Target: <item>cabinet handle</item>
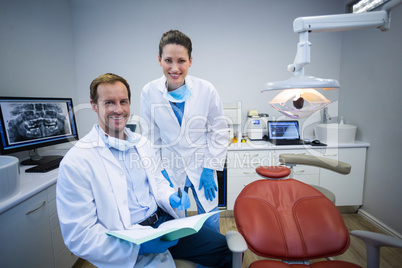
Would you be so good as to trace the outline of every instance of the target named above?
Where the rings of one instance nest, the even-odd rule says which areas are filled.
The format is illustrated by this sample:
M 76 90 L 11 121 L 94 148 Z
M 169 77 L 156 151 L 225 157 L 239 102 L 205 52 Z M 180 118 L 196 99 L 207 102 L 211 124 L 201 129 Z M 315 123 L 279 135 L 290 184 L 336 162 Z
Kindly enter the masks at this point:
M 242 173 L 247 174 L 256 174 L 256 172 L 252 172 L 248 171 L 249 172 L 245 171 Z
M 296 170 L 298 171 L 294 171 L 294 173 L 304 173 L 306 171 L 304 170 Z
M 26 213 L 25 215 L 28 215 L 40 209 L 44 206 L 45 206 L 46 202 L 47 201 L 43 201 L 43 203 L 37 208 L 27 212 Z
M 322 156 L 337 156 L 337 154 L 325 154 Z
M 255 157 L 260 155 L 258 154 L 254 154 L 246 153 L 243 155 L 248 156 Z

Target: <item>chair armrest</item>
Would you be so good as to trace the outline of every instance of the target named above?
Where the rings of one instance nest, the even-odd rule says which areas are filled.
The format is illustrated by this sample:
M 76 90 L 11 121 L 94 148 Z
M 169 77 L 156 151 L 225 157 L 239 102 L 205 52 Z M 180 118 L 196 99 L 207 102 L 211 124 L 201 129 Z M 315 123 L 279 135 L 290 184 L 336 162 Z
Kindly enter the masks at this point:
M 402 239 L 397 238 L 386 235 L 368 231 L 358 230 L 352 230 L 350 233 L 355 236 L 362 240 L 367 244 L 368 244 L 379 247 L 385 246 L 388 247 L 395 247 L 402 248 Z
M 381 234 L 373 232 L 358 230 L 354 230 L 349 233 L 364 241 L 366 245 L 367 259 L 367 268 L 375 268 L 379 267 L 380 253 L 380 247 L 384 246 L 389 247 L 395 247 L 402 248 L 402 239 Z
M 351 170 L 351 165 L 344 162 L 324 157 L 304 155 L 298 154 L 279 154 L 279 163 L 286 165 L 297 164 L 314 166 L 323 168 L 328 169 L 341 174 L 349 174 Z
M 227 231 L 225 235 L 229 249 L 233 252 L 233 256 L 232 267 L 235 268 L 242 268 L 243 253 L 248 249 L 246 241 L 240 233 L 236 231 Z

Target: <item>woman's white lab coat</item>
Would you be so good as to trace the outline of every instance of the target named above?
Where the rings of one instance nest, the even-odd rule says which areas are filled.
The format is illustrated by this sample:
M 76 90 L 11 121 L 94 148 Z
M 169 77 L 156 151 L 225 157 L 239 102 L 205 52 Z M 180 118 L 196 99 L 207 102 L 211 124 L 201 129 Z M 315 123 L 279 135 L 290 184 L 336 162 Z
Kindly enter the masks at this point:
M 210 201 L 205 198 L 204 187 L 199 191 L 200 179 L 204 167 L 214 169 L 215 182 L 218 186 L 216 170 L 223 170 L 228 146 L 228 129 L 226 120 L 223 114 L 223 108 L 221 100 L 214 86 L 207 81 L 191 76 L 185 77 L 185 82 L 192 95 L 185 103 L 182 125 L 180 126 L 168 100 L 163 97 L 166 92 L 166 80 L 164 76 L 145 85 L 141 94 L 141 126 L 142 134 L 148 138 L 160 151 L 161 167 L 166 170 L 175 188 L 184 186 L 187 175 L 197 191 L 198 197 L 205 211 L 208 212 L 218 206 L 218 197 Z
M 80 257 L 88 260 L 98 267 L 145 267 L 144 263 L 148 263 L 149 267 L 174 267 L 173 260 L 170 253 L 143 255 L 138 257 L 139 246 L 106 235 L 106 231 L 128 229 L 131 225 L 128 204 L 126 179 L 123 170 L 94 127 L 91 132 L 78 142 L 65 156 L 60 166 L 57 184 L 57 207 L 61 230 L 65 244 L 73 253 Z M 173 216 L 178 217 L 169 203 L 169 196 L 176 191 L 171 188 L 158 169 L 148 162 L 144 167 L 149 180 L 151 191 L 160 207 Z M 153 161 L 155 157 L 154 151 L 150 146 L 149 141 L 142 137 L 137 147 L 138 152 L 142 159 Z M 126 130 L 126 134 L 136 139 L 139 135 Z

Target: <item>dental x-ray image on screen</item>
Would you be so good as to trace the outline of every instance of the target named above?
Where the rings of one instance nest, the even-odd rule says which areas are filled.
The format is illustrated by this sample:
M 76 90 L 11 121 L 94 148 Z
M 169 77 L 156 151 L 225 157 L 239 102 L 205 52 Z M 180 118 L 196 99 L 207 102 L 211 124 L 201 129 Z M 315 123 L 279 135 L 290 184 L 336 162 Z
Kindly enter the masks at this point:
M 52 145 L 69 142 L 73 140 L 78 140 L 78 133 L 74 115 L 72 98 L 36 98 L 14 97 L 0 97 L 0 153 L 6 154 L 29 150 L 29 154 L 32 161 L 24 161 L 30 164 L 42 161 L 46 161 L 45 157 L 39 155 L 36 149 Z M 48 160 L 52 157 L 46 157 Z
M 40 102 L 32 103 L 17 102 L 13 103 L 2 103 L 1 107 L 6 124 L 9 145 L 11 145 L 30 140 L 45 139 L 43 138 L 62 136 L 71 134 L 70 124 L 67 109 L 65 102 L 58 102 L 46 103 Z

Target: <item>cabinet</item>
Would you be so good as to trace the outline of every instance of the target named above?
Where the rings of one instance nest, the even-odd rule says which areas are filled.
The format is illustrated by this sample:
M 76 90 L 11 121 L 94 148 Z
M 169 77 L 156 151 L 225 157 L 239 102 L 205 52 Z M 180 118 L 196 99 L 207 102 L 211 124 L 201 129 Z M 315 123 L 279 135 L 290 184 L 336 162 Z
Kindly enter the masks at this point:
M 336 195 L 336 206 L 358 206 L 362 205 L 363 199 L 363 192 L 365 168 L 366 152 L 366 148 L 342 148 L 340 149 L 323 149 L 322 156 L 339 160 L 348 163 L 352 166 L 350 174 L 346 175 L 342 175 L 325 169 L 320 169 L 320 186 L 321 186 L 330 190 Z
M 20 204 L 0 214 L 0 253 L 0 262 L 3 267 L 50 267 L 63 268 L 72 267 L 78 258 L 72 254 L 65 246 L 61 235 L 56 208 L 56 189 L 55 184 L 31 197 Z
M 255 172 L 255 168 L 261 165 L 279 165 L 279 155 L 285 153 L 309 155 L 326 157 L 339 160 L 350 164 L 352 167 L 351 173 L 347 175 L 338 174 L 332 171 L 316 167 L 302 165 L 298 165 L 293 168 L 293 178 L 309 184 L 316 185 L 326 188 L 334 193 L 336 197 L 336 206 L 358 206 L 362 204 L 366 155 L 366 147 L 352 148 L 333 148 L 317 149 L 313 148 L 285 149 L 275 147 L 274 149 L 258 150 L 232 150 L 228 152 L 227 165 L 227 180 L 228 184 L 227 189 L 228 204 L 227 209 L 232 211 L 235 200 L 242 189 L 251 182 L 262 178 Z
M 269 165 L 273 165 L 275 160 L 274 157 L 274 150 L 256 150 L 252 151 L 229 151 L 227 158 L 227 210 L 233 210 L 234 202 L 237 196 L 246 185 L 256 180 L 261 179 L 261 177 L 256 173 L 255 168 L 262 165 L 266 166 Z
M 54 260 L 52 254 L 52 244 L 50 231 L 50 225 L 48 213 L 47 192 L 43 191 L 0 215 L 0 242 L 1 240 L 0 249 L 1 255 L 0 262 L 3 267 L 54 267 Z
M 68 250 L 64 243 L 62 236 L 58 217 L 57 213 L 56 200 L 56 184 L 48 188 L 47 190 L 49 206 L 48 205 L 49 210 L 50 228 L 52 240 L 53 252 L 54 263 L 56 268 L 71 268 L 78 258 Z

